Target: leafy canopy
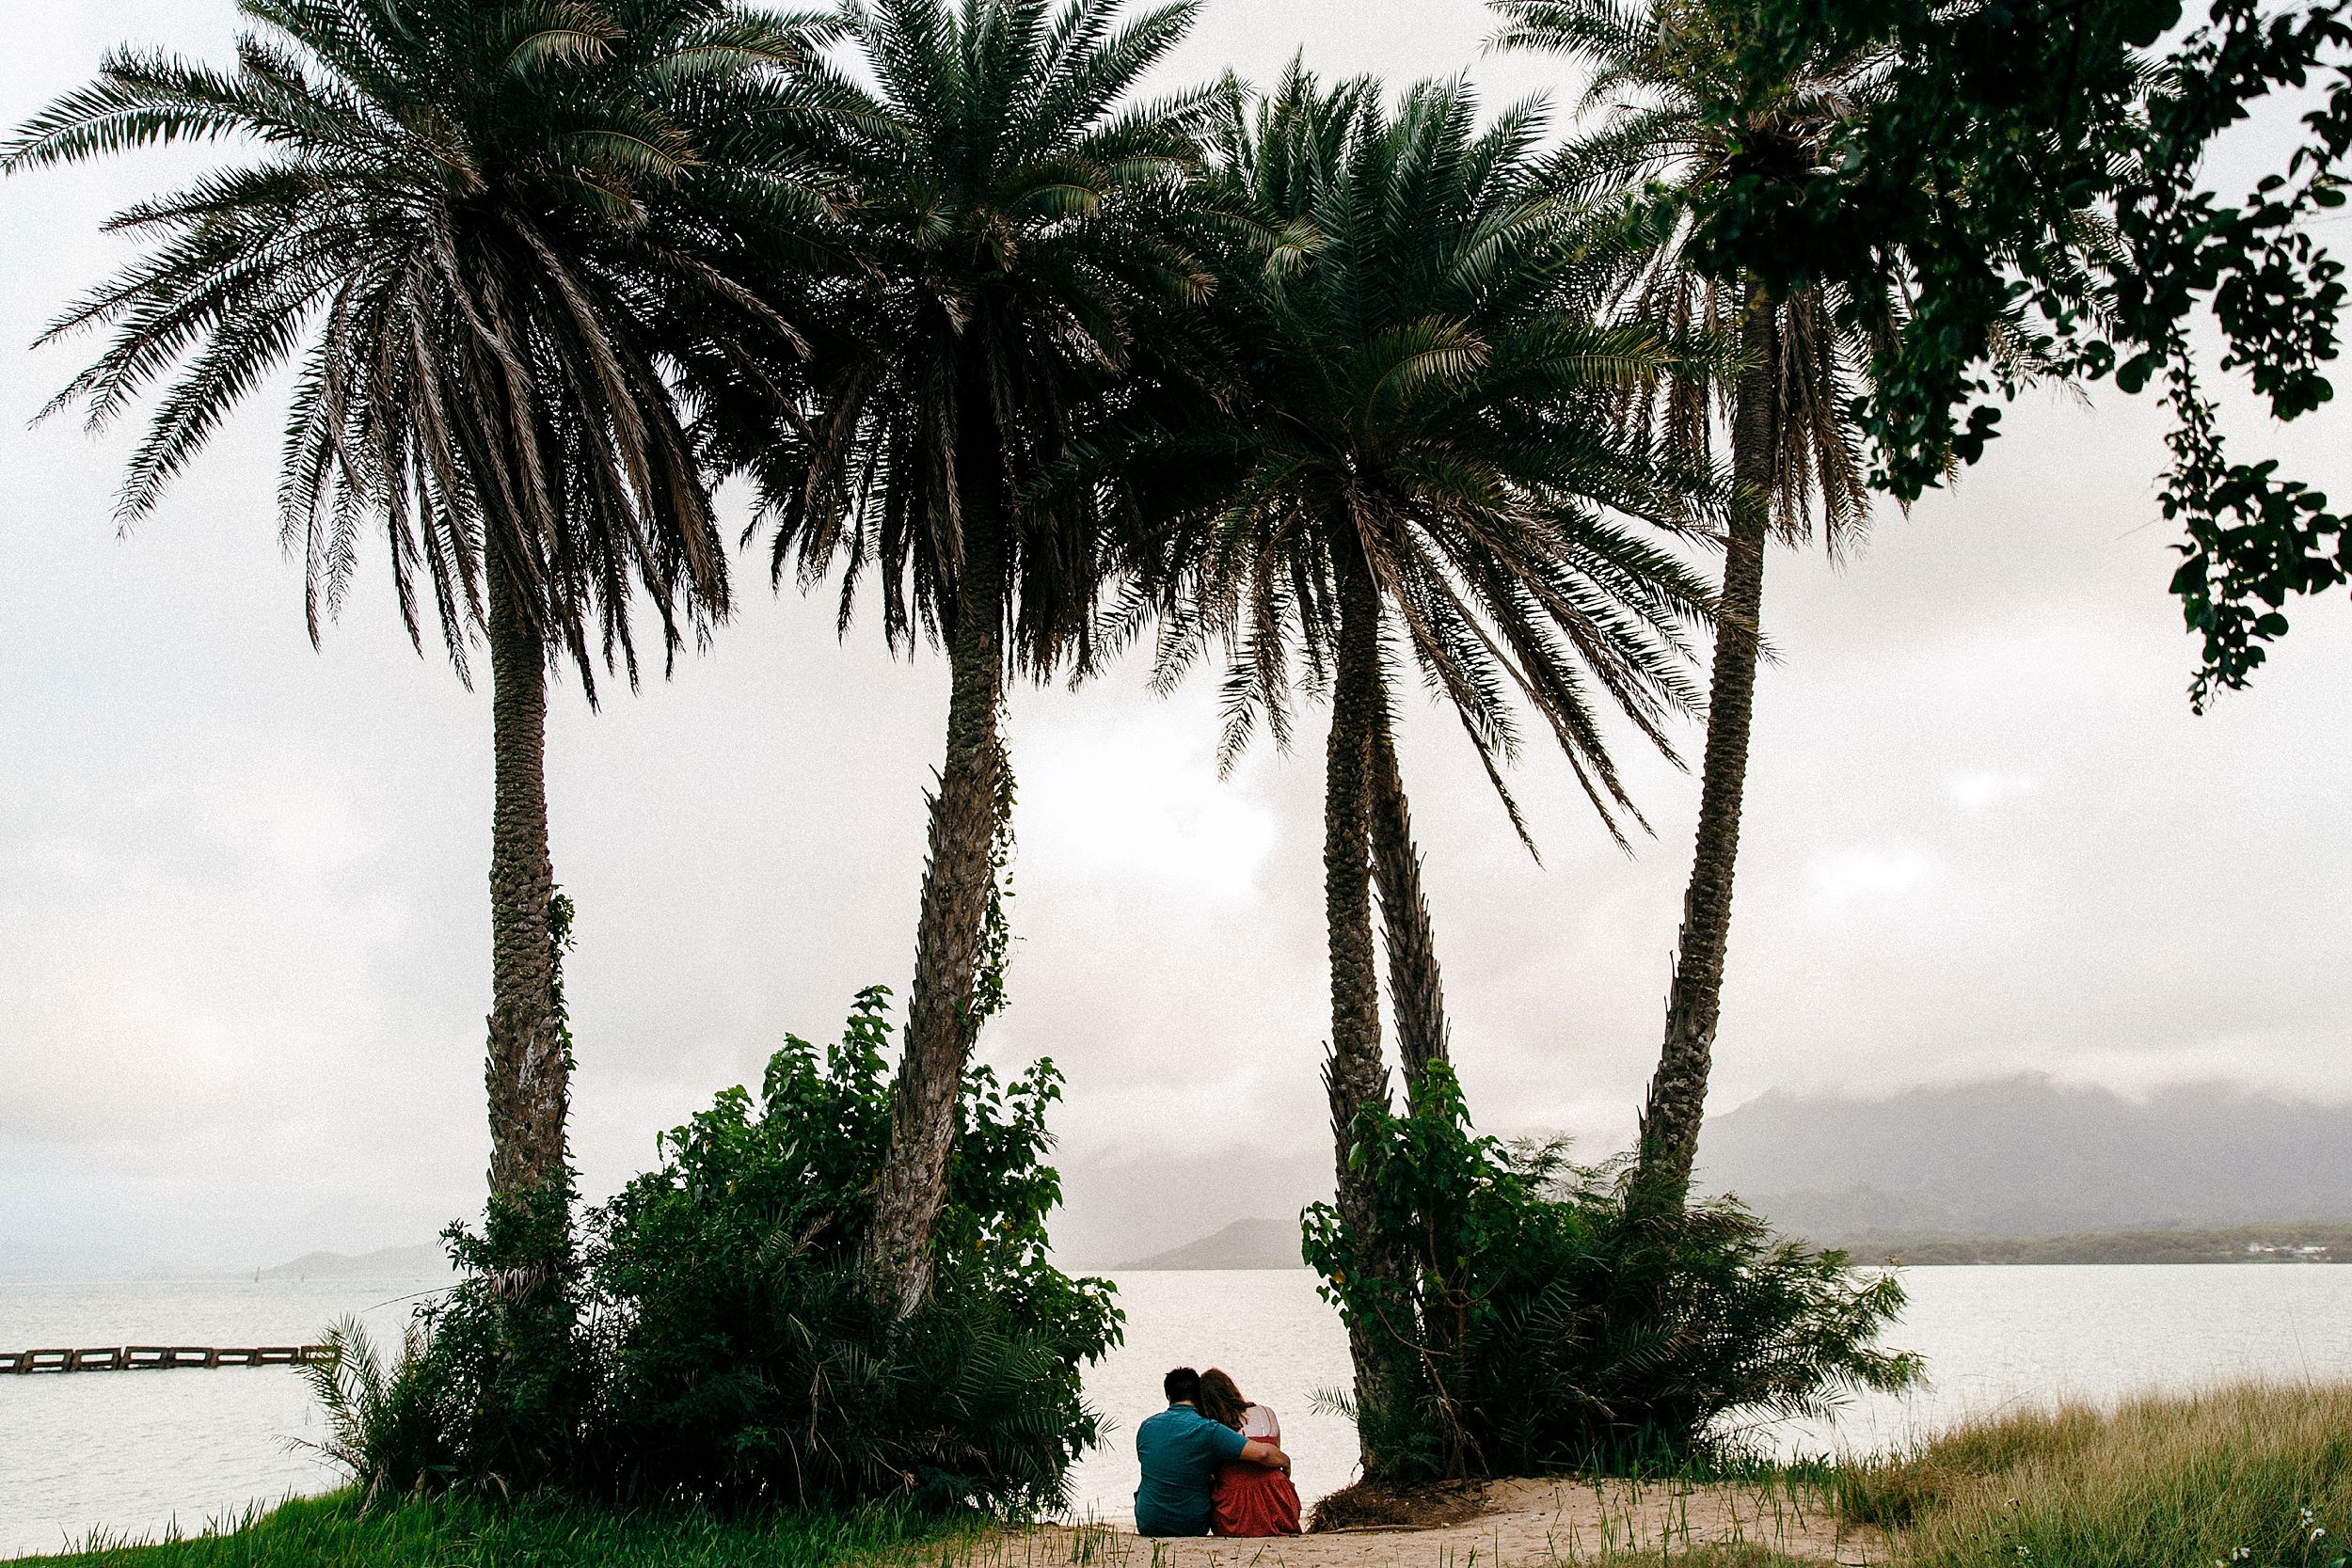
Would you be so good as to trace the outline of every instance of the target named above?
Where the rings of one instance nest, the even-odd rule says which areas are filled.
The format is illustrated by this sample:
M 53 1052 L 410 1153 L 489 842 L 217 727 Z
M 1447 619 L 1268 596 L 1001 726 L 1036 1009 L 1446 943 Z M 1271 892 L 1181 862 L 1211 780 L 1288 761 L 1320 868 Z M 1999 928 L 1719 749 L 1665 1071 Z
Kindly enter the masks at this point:
M 2344 160 L 2352 149 L 2352 4 L 2317 0 L 2267 11 L 2258 0 L 2220 0 L 2167 53 L 2154 46 L 2182 18 L 2178 0 L 1765 0 L 1747 48 L 1765 79 L 1788 60 L 1835 50 L 1877 55 L 1868 109 L 1840 126 L 1830 155 L 1797 182 L 1737 183 L 1708 219 L 1701 239 L 1724 264 L 1750 269 L 1782 286 L 1824 282 L 1899 289 L 1909 307 L 1899 331 L 1879 343 L 1856 415 L 1875 451 L 1874 482 L 1909 499 L 1983 452 L 2006 403 L 2038 366 L 2132 391 L 2156 384 L 2173 420 L 2161 506 L 2185 531 L 2173 589 L 2202 648 L 2191 700 L 2245 684 L 2286 628 L 2285 600 L 2352 581 L 2352 534 L 2324 496 L 2264 462 L 2233 459 L 2195 348 L 2201 321 L 2219 329 L 2218 371 L 2240 373 L 2278 420 L 2298 419 L 2328 403 L 2345 292 L 2342 270 L 2311 226 L 2344 203 Z M 2231 199 L 2202 183 L 2203 158 L 2217 138 L 2272 94 L 2308 94 L 2294 150 L 2242 198 Z

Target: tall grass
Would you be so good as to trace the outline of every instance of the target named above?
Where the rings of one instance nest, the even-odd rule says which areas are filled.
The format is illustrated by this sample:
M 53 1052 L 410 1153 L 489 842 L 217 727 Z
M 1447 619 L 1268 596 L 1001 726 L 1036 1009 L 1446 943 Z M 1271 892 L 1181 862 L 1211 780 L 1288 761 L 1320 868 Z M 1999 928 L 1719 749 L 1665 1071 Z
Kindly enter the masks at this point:
M 63 1555 L 15 1560 L 20 1568 L 827 1568 L 885 1557 L 900 1558 L 978 1532 L 977 1521 L 946 1522 L 897 1510 L 872 1508 L 841 1513 L 767 1510 L 739 1514 L 687 1508 L 627 1510 L 528 1498 L 504 1506 L 459 1494 L 362 1510 L 356 1489 L 246 1513 L 199 1536 L 131 1544 L 100 1536 Z
M 2136 1399 L 2110 1412 L 2070 1406 L 1970 1422 L 1896 1460 L 1843 1466 L 1835 1478 L 1836 1502 L 1848 1521 L 1893 1528 L 1897 1560 L 1910 1568 L 1977 1568 L 1996 1561 L 2057 1568 L 2228 1563 L 2262 1568 L 2338 1568 L 2352 1532 L 2352 1384 L 2244 1383 L 2188 1396 Z

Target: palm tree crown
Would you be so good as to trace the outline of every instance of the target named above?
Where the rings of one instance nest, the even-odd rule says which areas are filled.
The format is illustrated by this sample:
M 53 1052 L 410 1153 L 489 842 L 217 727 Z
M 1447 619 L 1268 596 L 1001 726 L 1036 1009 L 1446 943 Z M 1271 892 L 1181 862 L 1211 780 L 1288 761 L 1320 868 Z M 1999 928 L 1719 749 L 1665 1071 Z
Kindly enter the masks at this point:
M 1596 271 L 1588 236 L 1546 189 L 1531 153 L 1539 125 L 1524 108 L 1476 131 L 1474 98 L 1458 83 L 1417 87 L 1390 119 L 1368 81 L 1327 91 L 1296 67 L 1254 114 L 1229 91 L 1216 141 L 1218 173 L 1248 242 L 1230 255 L 1218 302 L 1242 366 L 1234 414 L 1150 442 L 1151 480 L 1181 497 L 1185 483 L 1215 498 L 1192 515 L 1207 525 L 1172 531 L 1152 573 L 1168 590 L 1161 666 L 1172 677 L 1216 640 L 1231 647 L 1224 756 L 1235 756 L 1260 721 L 1287 744 L 1292 671 L 1321 686 L 1338 645 L 1343 579 L 1359 566 L 1415 663 L 1458 718 L 1494 781 L 1518 744 L 1516 700 L 1536 712 L 1611 827 L 1632 806 L 1607 750 L 1602 708 L 1614 708 L 1661 748 L 1663 720 L 1691 704 L 1678 625 L 1708 597 L 1668 550 L 1624 516 L 1680 525 L 1692 516 L 1686 475 L 1667 472 L 1612 426 L 1615 398 L 1676 362 L 1649 330 L 1597 327 L 1572 304 Z
M 1584 202 L 1622 201 L 1629 225 L 1618 304 L 1634 320 L 1736 337 L 1756 292 L 1749 280 L 1715 271 L 1703 234 L 1715 198 L 1738 182 L 1792 182 L 1814 171 L 1867 99 L 1883 60 L 1869 52 L 1810 53 L 1772 81 L 1757 81 L 1746 71 L 1749 13 L 1719 0 L 1671 0 L 1634 6 L 1614 0 L 1493 0 L 1508 21 L 1496 45 L 1562 54 L 1593 69 L 1580 105 L 1601 122 L 1564 150 L 1554 172 Z M 1867 521 L 1867 478 L 1849 412 L 1877 335 L 1893 325 L 1887 301 L 1819 286 L 1767 303 L 1777 372 L 1772 469 L 1763 480 L 1776 531 L 1793 544 L 1810 532 L 1817 505 L 1826 545 L 1835 555 L 1856 539 Z M 1677 451 L 1703 457 L 1710 449 L 1718 417 L 1730 420 L 1731 380 L 1704 359 L 1656 384 L 1657 401 L 1642 410 Z
M 743 455 L 760 475 L 773 522 L 772 562 L 812 583 L 840 565 L 844 629 L 869 569 L 880 573 L 886 638 L 906 648 L 918 628 L 945 638 L 964 616 L 967 533 L 1001 533 L 1002 608 L 1012 658 L 1041 673 L 1084 642 L 1106 563 L 1093 513 L 1013 504 L 1063 452 L 1088 406 L 1157 351 L 1173 305 L 1198 297 L 1205 282 L 1186 232 L 1201 94 L 1123 107 L 1134 83 L 1184 35 L 1194 0 L 1157 8 L 1120 24 L 1121 0 L 874 0 L 845 6 L 829 36 L 853 45 L 876 80 L 870 89 L 818 59 L 808 68 L 808 92 L 843 186 L 829 241 L 848 261 L 815 372 L 815 417 L 776 442 L 764 431 Z M 987 508 L 984 528 L 964 515 L 975 505 Z
M 482 622 L 485 551 L 514 576 L 533 616 L 583 663 L 594 647 L 632 659 L 628 601 L 644 586 L 674 641 L 676 612 L 696 625 L 728 604 L 723 547 L 646 324 L 665 290 L 697 293 L 712 330 L 743 329 L 770 312 L 696 260 L 677 232 L 675 193 L 700 157 L 670 82 L 770 71 L 786 62 L 792 40 L 718 0 L 652 0 L 609 7 L 557 0 L 484 6 L 464 0 L 245 0 L 241 9 L 265 31 L 243 38 L 229 72 L 152 54 L 117 53 L 92 86 L 61 100 L 18 133 L 7 167 L 74 161 L 163 140 L 246 136 L 262 156 L 118 214 L 113 227 L 152 239 L 142 260 L 74 306 L 47 335 L 111 327 L 108 348 L 56 401 L 86 403 L 94 424 L 117 419 L 150 384 L 170 378 L 122 486 L 122 515 L 144 514 L 241 397 L 298 355 L 281 493 L 287 539 L 307 563 L 312 625 L 341 602 L 368 517 L 384 524 L 402 610 L 417 634 L 421 578 L 461 669 L 469 628 Z

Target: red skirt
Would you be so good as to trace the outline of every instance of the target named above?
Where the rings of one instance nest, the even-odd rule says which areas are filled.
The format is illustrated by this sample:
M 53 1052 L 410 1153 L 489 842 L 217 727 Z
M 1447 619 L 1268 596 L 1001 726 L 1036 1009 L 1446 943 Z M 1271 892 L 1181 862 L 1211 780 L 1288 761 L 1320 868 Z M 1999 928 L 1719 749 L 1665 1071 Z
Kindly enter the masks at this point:
M 1262 1537 L 1300 1534 L 1301 1502 L 1291 1479 L 1280 1471 L 1241 1462 L 1229 1462 L 1220 1466 L 1213 1496 L 1212 1531 L 1215 1535 L 1232 1537 Z

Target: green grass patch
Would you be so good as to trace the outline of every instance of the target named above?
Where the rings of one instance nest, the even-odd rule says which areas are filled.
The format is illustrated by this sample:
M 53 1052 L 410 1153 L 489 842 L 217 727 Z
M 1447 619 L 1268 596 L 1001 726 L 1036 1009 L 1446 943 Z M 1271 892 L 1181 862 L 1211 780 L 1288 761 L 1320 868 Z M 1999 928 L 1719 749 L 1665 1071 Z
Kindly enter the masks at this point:
M 884 1508 L 838 1513 L 807 1511 L 729 1513 L 690 1509 L 623 1510 L 554 1500 L 524 1499 L 509 1507 L 454 1496 L 361 1510 L 357 1492 L 346 1491 L 251 1512 L 203 1535 L 134 1543 L 96 1537 L 77 1552 L 14 1560 L 21 1568 L 823 1568 L 926 1555 L 980 1532 L 983 1525 L 970 1518 L 944 1520 Z
M 2072 1405 L 1967 1423 L 1897 1459 L 1841 1466 L 1833 1480 L 1835 1501 L 1846 1520 L 1891 1528 L 1895 1560 L 1908 1568 L 1979 1568 L 1994 1561 L 2051 1568 L 2119 1568 L 2127 1564 L 2234 1564 L 2241 1568 L 2344 1568 L 2352 1529 L 2352 1384 L 2303 1385 L 2248 1383 L 2190 1396 L 2136 1399 L 2110 1412 Z

